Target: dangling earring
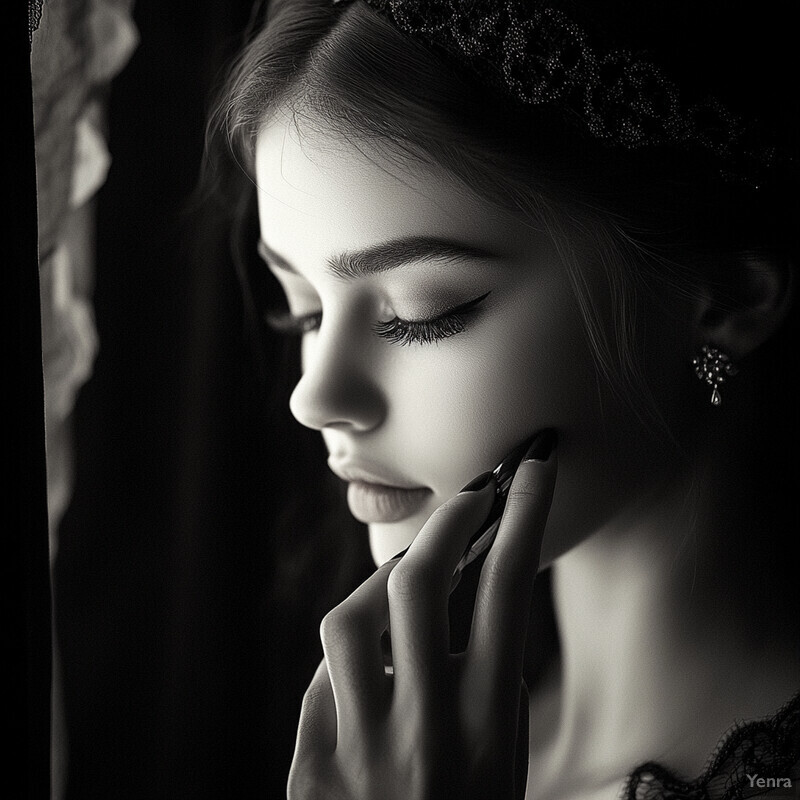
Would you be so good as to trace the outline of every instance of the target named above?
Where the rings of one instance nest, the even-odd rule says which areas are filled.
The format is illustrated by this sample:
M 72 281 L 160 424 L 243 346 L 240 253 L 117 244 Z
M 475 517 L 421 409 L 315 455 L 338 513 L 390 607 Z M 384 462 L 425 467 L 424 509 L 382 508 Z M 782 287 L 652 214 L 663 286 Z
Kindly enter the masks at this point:
M 693 359 L 693 363 L 697 377 L 712 386 L 712 392 L 710 400 L 712 405 L 719 406 L 722 401 L 719 386 L 726 381 L 726 377 L 736 375 L 738 371 L 737 367 L 732 363 L 727 355 L 718 349 L 708 345 L 702 345 L 702 355 Z

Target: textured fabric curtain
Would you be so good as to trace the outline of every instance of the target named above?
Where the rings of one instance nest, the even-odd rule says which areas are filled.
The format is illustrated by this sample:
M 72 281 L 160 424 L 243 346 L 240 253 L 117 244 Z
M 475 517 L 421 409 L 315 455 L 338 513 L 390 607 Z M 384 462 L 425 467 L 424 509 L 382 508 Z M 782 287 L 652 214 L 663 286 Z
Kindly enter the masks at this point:
M 31 69 L 33 90 L 37 184 L 39 276 L 40 280 L 47 454 L 47 501 L 51 564 L 57 553 L 59 526 L 73 490 L 72 413 L 78 391 L 90 376 L 98 345 L 91 298 L 94 279 L 95 221 L 95 195 L 105 181 L 111 160 L 106 141 L 106 95 L 111 79 L 121 70 L 137 45 L 137 33 L 130 14 L 131 0 L 50 0 L 44 6 L 37 4 L 30 13 L 37 26 L 31 37 Z M 64 795 L 68 746 L 63 711 L 59 649 L 53 648 L 53 697 L 51 762 L 52 797 L 57 800 Z

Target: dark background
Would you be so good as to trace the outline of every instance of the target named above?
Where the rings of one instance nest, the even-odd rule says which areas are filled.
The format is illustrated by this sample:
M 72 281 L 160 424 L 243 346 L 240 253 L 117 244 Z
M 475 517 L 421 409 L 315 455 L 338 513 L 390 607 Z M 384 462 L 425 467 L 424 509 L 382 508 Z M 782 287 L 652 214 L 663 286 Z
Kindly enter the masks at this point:
M 301 697 L 321 656 L 317 633 L 319 617 L 346 585 L 326 594 L 323 570 L 315 580 L 298 581 L 292 565 L 304 559 L 284 560 L 276 533 L 290 489 L 310 520 L 324 518 L 317 476 L 294 468 L 304 451 L 324 466 L 318 437 L 299 430 L 284 406 L 271 404 L 280 371 L 278 350 L 268 350 L 262 362 L 255 354 L 224 225 L 192 202 L 202 159 L 204 128 L 210 93 L 228 56 L 238 48 L 253 0 L 137 0 L 132 11 L 142 40 L 130 61 L 111 84 L 107 140 L 114 163 L 97 197 L 96 285 L 93 298 L 100 345 L 93 376 L 80 393 L 73 419 L 75 457 L 74 496 L 61 526 L 54 590 L 57 637 L 62 663 L 69 764 L 66 800 L 177 798 L 282 798 L 292 752 Z M 47 625 L 28 623 L 37 657 L 34 723 L 40 764 L 46 745 Z M 23 552 L 23 575 L 33 589 L 30 607 L 39 622 L 46 618 L 46 552 Z M 33 516 L 43 505 L 43 448 L 27 451 L 36 480 L 21 504 Z M 41 395 L 41 376 L 32 338 L 22 360 L 35 366 L 19 385 L 22 404 Z M 350 541 L 363 571 L 369 568 L 363 536 Z M 35 413 L 20 440 L 32 442 L 44 427 Z M 319 551 L 318 562 L 337 559 L 335 540 Z M 23 533 L 47 523 L 41 514 L 21 522 Z M 24 286 L 25 308 L 37 308 L 34 286 Z M 299 543 L 307 540 L 307 528 L 283 526 Z M 32 238 L 23 263 L 32 262 Z
M 317 605 L 274 600 L 276 554 L 272 529 L 286 485 L 288 411 L 271 411 L 243 317 L 242 297 L 223 228 L 191 202 L 198 178 L 209 94 L 224 61 L 238 46 L 251 9 L 251 0 L 155 2 L 141 1 L 132 10 L 142 40 L 127 66 L 113 81 L 109 98 L 108 142 L 113 161 L 107 182 L 98 194 L 95 308 L 100 348 L 93 375 L 80 394 L 74 415 L 75 493 L 62 524 L 55 573 L 56 624 L 62 661 L 69 755 L 67 800 L 90 798 L 268 798 L 284 796 L 301 697 L 319 659 Z M 297 588 L 316 598 L 323 583 Z

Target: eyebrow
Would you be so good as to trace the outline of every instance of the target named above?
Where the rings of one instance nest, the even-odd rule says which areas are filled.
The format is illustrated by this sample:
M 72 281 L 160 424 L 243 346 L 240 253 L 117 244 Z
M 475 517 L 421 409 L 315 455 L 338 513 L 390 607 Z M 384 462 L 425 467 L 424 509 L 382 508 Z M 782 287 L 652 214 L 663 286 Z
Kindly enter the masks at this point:
M 415 236 L 395 239 L 356 251 L 346 251 L 327 259 L 326 267 L 335 276 L 346 279 L 353 279 L 389 271 L 413 263 L 421 261 L 496 260 L 499 256 L 482 248 L 436 237 Z M 263 240 L 259 238 L 258 247 L 259 255 L 271 266 L 295 274 L 300 274 L 288 261 L 270 248 Z

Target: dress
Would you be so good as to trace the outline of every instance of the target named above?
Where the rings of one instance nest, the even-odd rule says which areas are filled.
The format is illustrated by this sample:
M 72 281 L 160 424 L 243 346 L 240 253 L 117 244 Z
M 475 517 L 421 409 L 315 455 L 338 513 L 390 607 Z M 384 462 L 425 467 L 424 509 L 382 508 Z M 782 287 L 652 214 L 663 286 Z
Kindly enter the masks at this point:
M 741 800 L 752 797 L 763 797 L 772 800 L 798 800 L 800 796 L 800 691 L 771 717 L 733 726 L 719 743 L 702 774 L 694 780 L 686 781 L 656 762 L 643 763 L 629 775 L 622 796 L 623 800 Z

